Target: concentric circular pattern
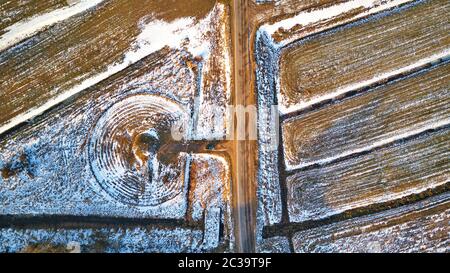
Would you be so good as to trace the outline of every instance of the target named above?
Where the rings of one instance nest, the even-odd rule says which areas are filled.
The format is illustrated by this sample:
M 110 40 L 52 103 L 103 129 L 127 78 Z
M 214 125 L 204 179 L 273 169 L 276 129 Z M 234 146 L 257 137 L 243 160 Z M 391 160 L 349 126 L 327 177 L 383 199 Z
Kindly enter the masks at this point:
M 171 199 L 183 191 L 184 175 L 186 161 L 183 153 L 175 152 L 171 157 L 164 153 L 164 157 L 158 154 L 159 147 L 173 142 L 170 128 L 187 120 L 186 112 L 174 102 L 154 95 L 134 95 L 115 104 L 104 113 L 96 124 L 89 147 L 89 156 L 93 172 L 99 184 L 110 196 L 123 203 L 139 206 L 153 206 L 158 205 Z

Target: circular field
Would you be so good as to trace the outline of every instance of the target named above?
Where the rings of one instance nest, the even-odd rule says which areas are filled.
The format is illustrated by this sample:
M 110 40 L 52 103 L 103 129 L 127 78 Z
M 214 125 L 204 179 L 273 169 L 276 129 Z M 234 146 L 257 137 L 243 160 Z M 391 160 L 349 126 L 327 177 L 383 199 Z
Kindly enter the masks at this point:
M 173 127 L 187 120 L 187 116 L 184 110 L 174 102 L 154 95 L 133 95 L 113 105 L 102 115 L 95 126 L 89 147 L 89 157 L 93 173 L 101 187 L 113 198 L 123 203 L 139 206 L 156 206 L 173 198 L 182 192 L 184 183 L 184 173 L 186 161 L 184 153 L 174 153 L 170 156 L 159 153 L 161 147 L 175 141 L 171 133 Z

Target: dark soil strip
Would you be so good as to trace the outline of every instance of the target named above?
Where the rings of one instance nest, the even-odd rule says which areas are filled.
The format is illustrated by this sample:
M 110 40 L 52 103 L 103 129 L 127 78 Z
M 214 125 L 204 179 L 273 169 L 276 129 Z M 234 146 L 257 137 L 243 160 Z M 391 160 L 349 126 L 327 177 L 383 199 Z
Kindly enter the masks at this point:
M 144 219 L 120 217 L 83 216 L 59 215 L 40 215 L 36 216 L 18 215 L 0 215 L 0 228 L 28 229 L 51 228 L 71 229 L 90 228 L 101 228 L 105 227 L 118 228 L 131 228 L 135 227 L 162 228 L 172 229 L 179 228 L 203 229 L 204 222 L 195 222 L 189 223 L 182 219 L 154 219 L 144 218 Z

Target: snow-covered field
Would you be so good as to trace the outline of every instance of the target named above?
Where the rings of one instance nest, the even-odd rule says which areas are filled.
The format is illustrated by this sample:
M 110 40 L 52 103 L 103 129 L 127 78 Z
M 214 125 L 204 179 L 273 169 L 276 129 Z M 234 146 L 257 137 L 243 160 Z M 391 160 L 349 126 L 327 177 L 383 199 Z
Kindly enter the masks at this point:
M 231 179 L 229 158 L 224 154 L 205 153 L 201 148 L 191 148 L 191 142 L 205 140 L 198 147 L 205 147 L 210 141 L 224 136 L 226 131 L 225 112 L 230 96 L 229 48 L 226 6 L 217 3 L 204 18 L 184 17 L 169 21 L 144 19 L 139 22 L 140 33 L 120 61 L 110 64 L 107 68 L 22 114 L 15 117 L 1 127 L 2 137 L 0 144 L 0 227 L 0 251 L 23 251 L 41 245 L 57 248 L 72 243 L 80 244 L 81 251 L 131 252 L 177 252 L 228 251 L 233 248 L 233 229 L 231 219 Z M 13 25 L 1 39 L 0 44 L 6 46 L 24 39 L 48 25 L 56 25 L 78 12 L 96 5 L 89 2 L 91 6 L 73 6 L 44 15 Z M 184 131 L 181 139 L 172 138 L 171 131 L 174 123 L 182 124 Z M 135 222 L 140 219 L 144 222 L 130 227 L 127 221 Z M 32 117 L 32 123 L 16 126 Z M 23 222 L 24 228 L 18 228 L 15 221 Z M 15 218 L 13 222 L 7 220 L 6 216 Z M 56 227 L 49 223 L 57 221 Z M 221 122 L 214 120 L 211 113 Z

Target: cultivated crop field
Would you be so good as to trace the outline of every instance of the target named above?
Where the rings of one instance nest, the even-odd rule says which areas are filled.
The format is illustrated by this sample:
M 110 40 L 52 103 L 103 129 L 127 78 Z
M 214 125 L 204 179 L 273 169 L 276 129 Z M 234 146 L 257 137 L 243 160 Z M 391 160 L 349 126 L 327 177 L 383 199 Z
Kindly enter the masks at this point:
M 438 1 L 346 1 L 317 10 L 301 12 L 294 17 L 263 24 L 256 34 L 257 83 L 258 101 L 260 107 L 278 103 L 279 127 L 274 127 L 268 118 L 260 118 L 258 131 L 266 132 L 259 140 L 258 223 L 260 235 L 257 239 L 257 247 L 262 251 L 305 252 L 449 252 L 449 167 L 450 67 L 448 63 L 450 41 L 449 2 Z M 281 137 L 276 150 L 267 141 L 277 134 Z

